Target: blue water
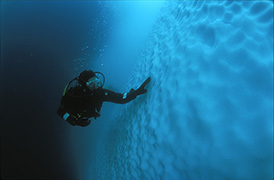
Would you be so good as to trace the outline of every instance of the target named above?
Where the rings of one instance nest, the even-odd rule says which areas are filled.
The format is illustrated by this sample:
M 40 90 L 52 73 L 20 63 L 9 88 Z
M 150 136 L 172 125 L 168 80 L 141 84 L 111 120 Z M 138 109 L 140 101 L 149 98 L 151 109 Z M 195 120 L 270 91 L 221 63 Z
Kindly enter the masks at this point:
M 35 39 L 54 39 L 57 45 L 48 49 L 55 61 L 39 61 L 34 71 L 24 71 L 23 61 L 17 60 L 9 66 L 8 60 L 1 64 L 1 78 L 7 79 L 7 67 L 16 66 L 19 72 L 33 81 L 27 83 L 30 87 L 33 82 L 39 83 L 38 77 L 45 77 L 41 89 L 48 89 L 54 98 L 44 97 L 39 101 L 39 92 L 35 97 L 36 101 L 22 100 L 20 102 L 36 104 L 47 101 L 40 113 L 55 123 L 40 127 L 46 119 L 37 122 L 35 118 L 26 121 L 38 129 L 34 132 L 27 124 L 21 124 L 22 129 L 28 126 L 29 137 L 44 133 L 43 138 L 42 148 L 26 142 L 16 146 L 25 151 L 36 152 L 32 156 L 39 164 L 46 161 L 44 172 L 33 177 L 40 177 L 103 180 L 119 179 L 176 180 L 193 180 L 202 179 L 207 180 L 232 179 L 251 180 L 273 179 L 273 5 L 273 1 L 196 1 L 182 0 L 178 1 L 110 1 L 81 4 L 76 2 L 68 6 L 52 2 L 48 7 L 56 7 L 54 11 L 49 8 L 44 12 L 56 12 L 54 17 L 67 19 L 66 24 L 69 30 L 66 36 L 57 20 L 40 22 L 45 28 L 54 25 L 47 38 L 38 35 Z M 69 126 L 54 114 L 64 87 L 68 81 L 85 69 L 92 69 L 104 73 L 106 77 L 105 88 L 123 93 L 139 86 L 149 75 L 152 79 L 148 87 L 148 93 L 125 105 L 104 103 L 100 118 L 94 121 L 86 128 Z M 4 124 L 5 141 L 11 144 L 23 140 L 19 137 L 13 139 L 10 134 L 12 122 Z M 49 147 L 54 148 L 58 143 L 58 155 L 55 150 L 36 151 Z M 37 56 L 36 51 L 27 50 L 31 60 Z M 13 87 L 9 94 L 25 94 Z M 21 177 L 29 177 L 32 172 L 27 170 L 25 174 L 21 173 Z M 58 13 L 60 9 L 69 18 L 64 18 Z M 56 57 L 58 51 L 63 52 L 66 56 Z M 10 101 L 5 97 L 5 106 L 9 107 Z M 55 163 L 54 170 L 47 170 Z M 46 67 L 52 71 L 44 71 L 42 67 Z M 12 76 L 17 83 L 22 81 Z M 8 94 L 5 88 L 3 95 Z M 30 25 L 30 29 L 38 27 Z M 51 78 L 50 84 L 45 82 Z M 62 169 L 62 175 L 57 172 Z M 72 9 L 74 13 L 67 13 Z
M 97 160 L 91 168 L 96 168 L 96 175 L 89 173 L 91 179 L 216 179 L 273 179 L 273 1 L 181 1 L 179 2 L 167 2 L 163 4 L 156 21 L 153 25 L 136 58 L 136 65 L 128 81 L 128 88 L 137 87 L 149 75 L 152 79 L 147 94 L 128 104 L 118 107 L 115 114 L 110 123 L 110 127 L 105 131 L 104 138 L 97 150 Z

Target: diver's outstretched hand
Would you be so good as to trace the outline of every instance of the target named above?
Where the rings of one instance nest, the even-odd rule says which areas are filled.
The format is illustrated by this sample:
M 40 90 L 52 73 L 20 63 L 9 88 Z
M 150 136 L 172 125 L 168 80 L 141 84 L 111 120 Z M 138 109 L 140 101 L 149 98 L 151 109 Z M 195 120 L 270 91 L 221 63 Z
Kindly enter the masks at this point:
M 151 79 L 149 76 L 135 92 L 137 94 L 135 95 L 140 95 L 146 93 L 147 92 L 147 88 L 146 90 L 145 87 L 151 80 Z

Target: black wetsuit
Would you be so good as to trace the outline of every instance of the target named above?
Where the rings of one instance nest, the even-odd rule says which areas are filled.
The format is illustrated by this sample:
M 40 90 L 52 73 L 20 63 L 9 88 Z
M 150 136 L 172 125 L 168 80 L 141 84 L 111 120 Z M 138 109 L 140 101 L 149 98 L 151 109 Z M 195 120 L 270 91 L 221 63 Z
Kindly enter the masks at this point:
M 139 95 L 146 93 L 148 91 L 144 87 L 151 81 L 149 77 L 137 90 L 131 89 L 130 92 L 124 94 L 113 92 L 113 91 L 101 88 L 91 91 L 88 87 L 80 85 L 70 88 L 61 99 L 61 104 L 57 112 L 61 117 L 72 125 L 77 125 L 85 127 L 90 124 L 90 118 L 94 117 L 95 119 L 100 116 L 99 112 L 100 112 L 103 102 L 111 102 L 120 104 L 124 104 L 129 102 L 134 99 Z
M 124 104 L 136 98 L 135 92 L 123 94 L 114 92 L 106 89 L 101 88 L 91 91 L 87 88 L 81 87 L 75 87 L 70 89 L 69 89 L 65 96 L 64 96 L 62 100 L 64 104 L 67 104 L 70 111 L 74 113 L 81 112 L 85 110 L 89 110 L 91 114 L 89 114 L 93 117 L 95 117 L 91 115 L 95 114 L 100 111 L 102 106 L 103 102 L 111 102 L 120 104 Z
M 103 102 L 111 102 L 120 104 L 124 104 L 136 98 L 137 95 L 135 91 L 133 90 L 128 93 L 123 94 L 114 92 L 106 89 L 100 88 L 95 90 L 91 91 L 86 87 L 79 86 L 70 88 L 62 98 L 61 102 L 61 106 L 58 111 L 60 111 L 62 117 L 67 113 L 71 116 L 64 119 L 68 122 L 73 125 L 86 126 L 91 122 L 87 119 L 94 117 L 95 119 L 100 116 L 99 112 L 100 112 Z M 62 111 L 63 108 L 63 113 Z

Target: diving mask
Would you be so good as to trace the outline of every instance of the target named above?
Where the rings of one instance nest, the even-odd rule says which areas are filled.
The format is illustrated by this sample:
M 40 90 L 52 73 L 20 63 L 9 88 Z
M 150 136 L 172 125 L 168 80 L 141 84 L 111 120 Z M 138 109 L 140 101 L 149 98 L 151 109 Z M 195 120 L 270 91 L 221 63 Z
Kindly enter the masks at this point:
M 94 90 L 100 87 L 102 87 L 102 83 L 99 79 L 99 78 L 96 77 L 96 76 L 91 78 L 87 81 L 86 86 L 87 84 L 87 86 L 90 90 Z

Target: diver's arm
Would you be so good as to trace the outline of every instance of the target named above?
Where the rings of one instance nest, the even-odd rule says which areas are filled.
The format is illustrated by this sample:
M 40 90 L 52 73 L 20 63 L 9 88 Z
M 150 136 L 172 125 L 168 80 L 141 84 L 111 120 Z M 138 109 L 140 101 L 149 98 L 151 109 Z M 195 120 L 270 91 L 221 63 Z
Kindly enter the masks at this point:
M 110 90 L 104 89 L 102 89 L 103 93 L 102 98 L 103 101 L 116 103 L 120 104 L 124 104 L 127 103 L 136 98 L 137 95 L 135 94 L 134 90 L 129 92 L 130 93 L 121 94 L 123 93 L 117 93 Z
M 120 104 L 124 104 L 129 102 L 136 98 L 139 95 L 146 93 L 147 91 L 148 90 L 144 89 L 146 85 L 150 82 L 150 78 L 151 77 L 147 78 L 145 82 L 136 90 L 132 89 L 127 93 L 121 94 L 122 93 L 117 93 L 106 89 L 102 89 L 102 99 L 103 101 L 112 102 Z

